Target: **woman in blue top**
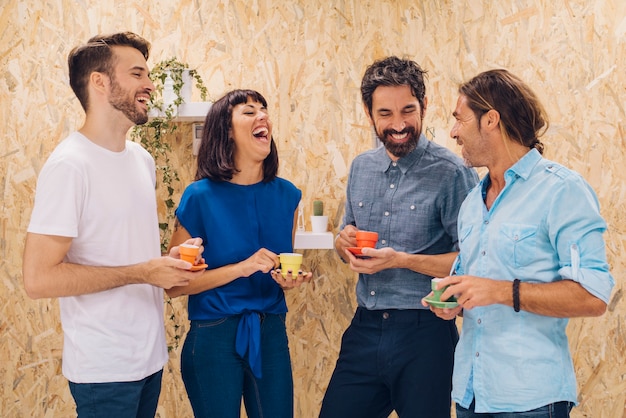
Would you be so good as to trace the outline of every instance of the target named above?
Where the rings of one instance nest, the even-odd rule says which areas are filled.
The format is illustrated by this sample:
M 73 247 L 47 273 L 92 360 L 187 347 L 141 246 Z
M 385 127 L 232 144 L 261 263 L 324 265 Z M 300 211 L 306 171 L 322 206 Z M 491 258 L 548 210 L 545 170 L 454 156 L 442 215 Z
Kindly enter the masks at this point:
M 275 270 L 279 265 L 278 253 L 293 251 L 294 219 L 302 193 L 292 183 L 277 176 L 278 158 L 265 98 L 254 90 L 233 90 L 212 105 L 206 117 L 198 157 L 198 166 L 195 181 L 186 188 L 176 212 L 176 226 L 170 245 L 174 246 L 193 236 L 203 238 L 205 262 L 210 266 L 187 286 L 167 290 L 169 297 L 188 295 L 188 314 L 191 326 L 184 343 L 181 359 L 182 376 L 195 417 L 239 418 L 242 396 L 248 417 L 293 417 L 293 392 L 291 367 L 285 323 L 287 309 L 283 290 L 310 281 L 312 273 L 291 272 L 285 278 Z

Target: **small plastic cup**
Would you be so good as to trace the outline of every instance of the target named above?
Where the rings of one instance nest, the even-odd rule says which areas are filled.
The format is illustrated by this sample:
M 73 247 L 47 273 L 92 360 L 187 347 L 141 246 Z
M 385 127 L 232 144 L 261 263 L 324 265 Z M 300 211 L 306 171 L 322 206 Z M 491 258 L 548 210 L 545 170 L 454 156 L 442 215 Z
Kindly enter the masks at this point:
M 378 240 L 378 233 L 369 231 L 357 231 L 356 234 L 357 247 L 366 248 L 364 247 L 375 248 Z
M 195 245 L 187 244 L 182 244 L 179 246 L 180 258 L 190 263 L 195 265 L 197 257 L 198 256 L 200 247 Z
M 441 278 L 433 278 L 431 281 L 431 289 L 433 292 L 433 300 L 437 301 L 441 301 L 441 296 L 447 287 L 447 286 L 438 290 L 436 288 L 439 282 L 440 282 L 445 279 Z
M 290 270 L 294 276 L 298 274 L 301 266 L 303 257 L 302 254 L 296 253 L 279 253 L 279 258 L 281 265 L 281 273 L 285 278 Z

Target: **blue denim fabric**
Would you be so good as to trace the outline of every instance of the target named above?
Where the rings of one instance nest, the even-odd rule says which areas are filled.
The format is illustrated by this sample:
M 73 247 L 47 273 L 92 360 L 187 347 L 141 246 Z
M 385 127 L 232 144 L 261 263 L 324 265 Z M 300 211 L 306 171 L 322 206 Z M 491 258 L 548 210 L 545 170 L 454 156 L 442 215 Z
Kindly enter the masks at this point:
M 139 381 L 127 382 L 99 383 L 77 383 L 69 382 L 70 391 L 76 403 L 76 409 L 79 418 L 155 418 L 156 411 L 161 388 L 162 370 Z
M 343 337 L 339 357 L 323 401 L 320 418 L 387 418 L 393 409 L 402 418 L 450 418 L 451 406 L 451 380 L 454 347 L 459 337 L 454 321 L 445 321 L 436 317 L 432 312 L 423 310 L 391 310 L 373 311 L 359 308 Z
M 457 418 L 570 418 L 570 412 L 574 405 L 572 402 L 563 401 L 554 403 L 535 409 L 529 411 L 519 412 L 489 413 L 474 413 L 474 401 L 470 406 L 469 410 L 457 405 L 456 408 L 456 412 Z
M 186 337 L 181 356 L 181 368 L 182 376 L 193 411 L 196 418 L 239 418 L 242 395 L 248 418 L 293 418 L 293 383 L 284 314 L 263 314 L 261 318 L 261 342 L 262 378 L 255 378 L 247 361 L 236 353 L 235 338 L 241 315 L 237 315 L 215 320 L 192 321 L 190 330 Z
M 390 247 L 397 251 L 412 254 L 439 254 L 457 251 L 457 217 L 460 206 L 467 194 L 477 183 L 478 177 L 474 169 L 466 167 L 461 159 L 449 150 L 421 135 L 416 149 L 396 162 L 392 161 L 383 147 L 360 154 L 352 162 L 347 186 L 345 212 L 342 228 L 349 224 L 361 229 L 380 233 L 377 248 Z M 371 310 L 392 309 L 428 309 L 421 305 L 421 299 L 431 292 L 430 276 L 407 269 L 394 268 L 382 270 L 374 274 L 359 274 L 356 292 L 358 305 Z

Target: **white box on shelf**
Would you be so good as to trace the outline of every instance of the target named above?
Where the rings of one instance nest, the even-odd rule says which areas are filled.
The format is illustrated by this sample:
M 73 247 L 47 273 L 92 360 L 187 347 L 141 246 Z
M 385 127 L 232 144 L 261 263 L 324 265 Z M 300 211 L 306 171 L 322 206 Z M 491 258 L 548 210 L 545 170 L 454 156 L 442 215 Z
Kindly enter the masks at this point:
M 296 231 L 294 243 L 294 249 L 334 249 L 334 237 L 332 232 L 327 232 L 317 233 L 305 231 Z
M 190 102 L 188 103 L 183 103 L 175 110 L 173 121 L 178 122 L 203 122 L 213 102 Z M 157 109 L 151 109 L 149 113 L 149 118 L 159 117 L 163 117 L 165 114 Z

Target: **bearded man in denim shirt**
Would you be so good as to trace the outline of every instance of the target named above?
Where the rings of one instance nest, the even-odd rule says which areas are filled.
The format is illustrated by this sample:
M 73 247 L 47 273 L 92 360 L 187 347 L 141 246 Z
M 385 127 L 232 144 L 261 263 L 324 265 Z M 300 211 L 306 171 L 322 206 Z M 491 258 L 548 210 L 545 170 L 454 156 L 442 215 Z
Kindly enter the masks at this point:
M 455 275 L 442 281 L 438 287 L 449 286 L 441 297 L 442 301 L 455 294 L 460 306 L 452 309 L 430 308 L 445 320 L 463 312 L 463 326 L 455 357 L 452 396 L 457 405 L 457 418 L 500 417 L 567 418 L 576 400 L 576 381 L 566 333 L 567 317 L 599 316 L 604 313 L 614 284 L 606 259 L 603 233 L 606 229 L 594 191 L 579 174 L 542 157 L 543 145 L 538 139 L 548 126 L 545 112 L 532 90 L 518 78 L 505 70 L 492 70 L 480 74 L 459 88 L 460 94 L 454 114 L 456 122 L 450 134 L 462 148 L 463 157 L 474 167 L 487 167 L 489 171 L 464 202 L 459 215 L 459 239 L 460 251 Z
M 457 250 L 457 216 L 461 203 L 478 179 L 474 170 L 466 167 L 458 156 L 422 136 L 422 124 L 427 106 L 423 71 L 416 62 L 389 56 L 368 66 L 362 81 L 361 89 L 365 112 L 384 146 L 357 156 L 352 164 L 348 181 L 344 222 L 335 243 L 337 252 L 359 276 L 356 292 L 358 307 L 351 324 L 344 334 L 338 360 L 323 402 L 320 418 L 341 418 L 348 417 L 371 418 L 387 417 L 394 409 L 401 418 L 449 418 L 451 406 L 450 392 L 453 354 L 458 335 L 454 321 L 442 321 L 419 302 L 430 292 L 432 277 L 448 275 Z M 364 248 L 361 254 L 369 258 L 357 258 L 346 248 L 356 246 L 355 234 L 360 229 L 379 233 L 377 248 Z

